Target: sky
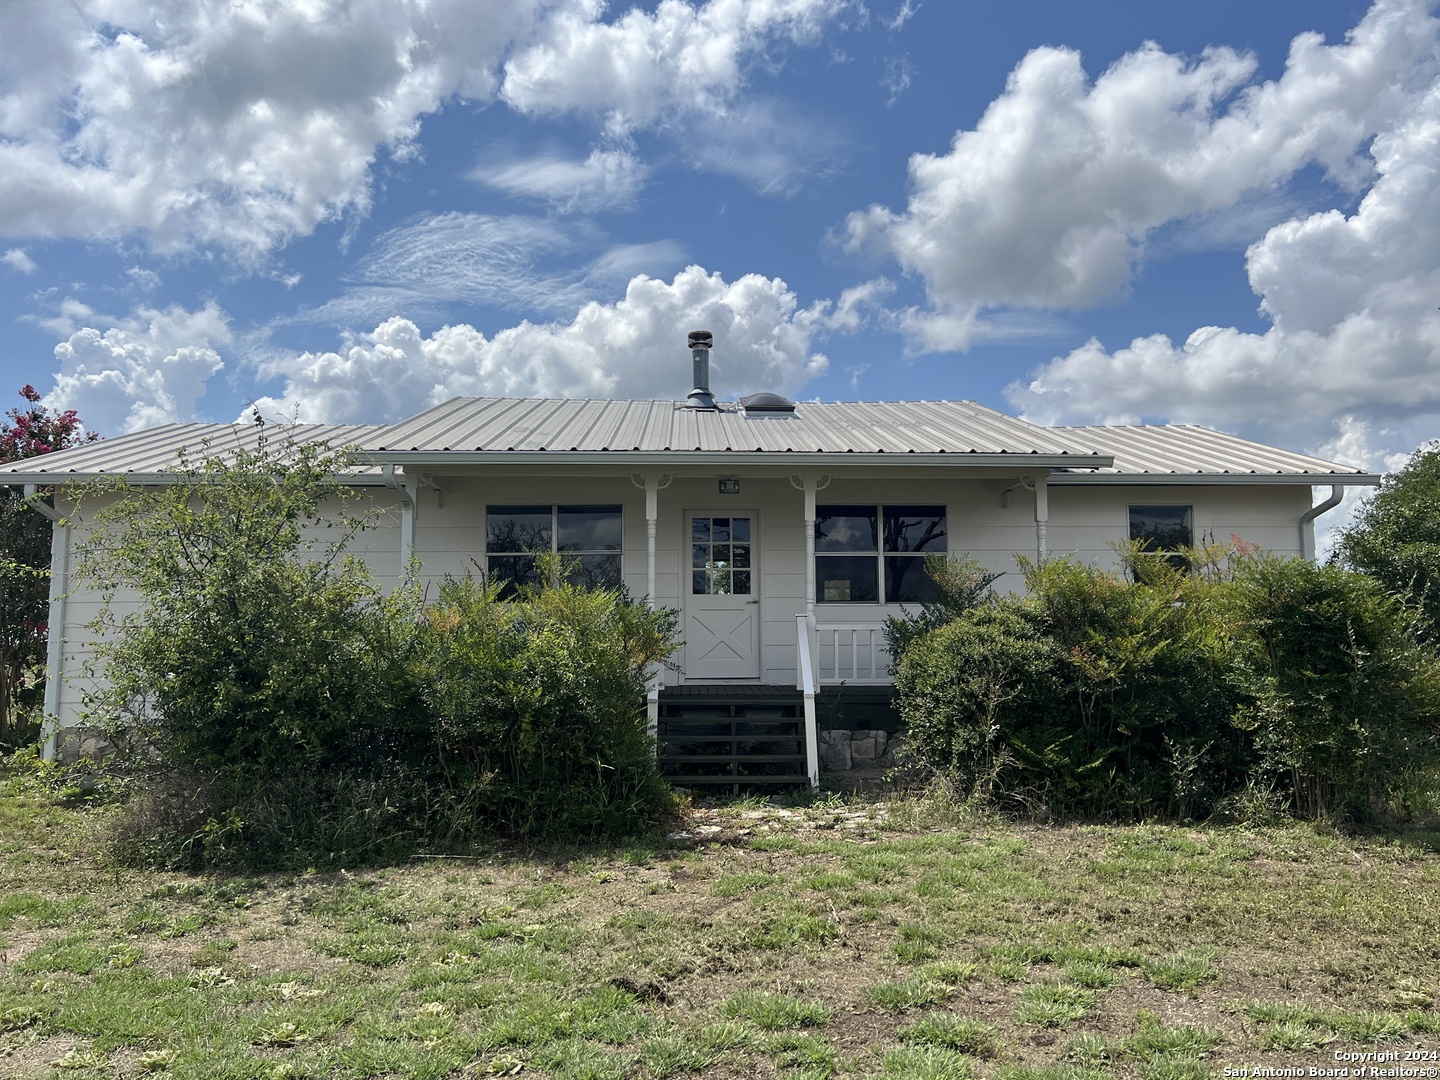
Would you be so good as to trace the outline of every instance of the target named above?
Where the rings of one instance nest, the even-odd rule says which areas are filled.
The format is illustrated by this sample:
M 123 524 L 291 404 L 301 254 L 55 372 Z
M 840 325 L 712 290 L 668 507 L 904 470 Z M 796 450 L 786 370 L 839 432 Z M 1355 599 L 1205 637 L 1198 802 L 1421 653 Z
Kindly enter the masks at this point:
M 398 420 L 457 395 L 683 398 L 689 387 L 688 330 L 714 332 L 713 385 L 723 398 L 769 389 L 800 399 L 970 399 L 1040 423 L 1192 422 L 1381 471 L 1440 433 L 1440 26 L 1435 3 L 1410 0 L 1157 4 L 1150 0 L 663 0 L 633 5 L 592 0 L 74 0 L 7 0 L 0 16 L 0 402 L 27 382 L 105 436 L 174 421 L 235 421 L 257 407 L 272 420 L 372 423 Z

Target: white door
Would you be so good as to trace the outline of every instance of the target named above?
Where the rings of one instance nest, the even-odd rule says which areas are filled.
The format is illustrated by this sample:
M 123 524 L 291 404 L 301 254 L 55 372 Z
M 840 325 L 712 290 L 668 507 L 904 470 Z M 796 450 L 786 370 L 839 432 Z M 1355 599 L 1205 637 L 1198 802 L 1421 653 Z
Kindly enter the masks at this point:
M 684 632 L 685 648 L 684 678 L 691 682 L 738 679 L 758 680 L 760 673 L 760 610 L 758 554 L 758 520 L 754 511 L 689 511 L 686 516 L 688 574 Z

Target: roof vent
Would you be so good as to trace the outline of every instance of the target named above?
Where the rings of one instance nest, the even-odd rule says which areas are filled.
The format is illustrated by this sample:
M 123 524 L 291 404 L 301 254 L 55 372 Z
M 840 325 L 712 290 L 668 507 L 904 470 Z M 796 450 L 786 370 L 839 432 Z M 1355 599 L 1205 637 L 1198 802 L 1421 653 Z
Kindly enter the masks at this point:
M 692 352 L 693 366 L 693 388 L 687 398 L 689 406 L 696 409 L 717 410 L 717 405 L 709 387 L 709 369 L 708 356 L 713 344 L 713 335 L 707 330 L 698 330 L 688 333 L 688 343 Z
M 746 417 L 788 417 L 794 415 L 796 407 L 794 403 L 781 395 L 770 392 L 761 392 L 741 398 L 740 403 Z

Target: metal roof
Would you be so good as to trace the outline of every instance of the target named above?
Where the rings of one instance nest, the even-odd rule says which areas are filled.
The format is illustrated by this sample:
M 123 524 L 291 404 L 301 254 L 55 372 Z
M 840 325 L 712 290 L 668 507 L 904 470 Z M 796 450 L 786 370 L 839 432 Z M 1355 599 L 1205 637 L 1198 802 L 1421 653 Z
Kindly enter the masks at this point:
M 1097 445 L 1115 458 L 1113 466 L 1082 472 L 1061 471 L 1051 475 L 1050 483 L 1122 483 L 1142 477 L 1151 482 L 1161 477 L 1172 483 L 1262 482 L 1358 485 L 1379 484 L 1379 475 L 1306 455 L 1294 453 L 1195 425 L 1119 425 L 1057 428 L 1052 431 L 1075 433 L 1074 437 Z
M 673 401 L 549 399 L 456 398 L 385 430 L 376 444 L 367 446 L 378 460 L 403 460 L 397 455 L 483 453 L 663 453 L 923 455 L 1035 455 L 1094 458 L 1097 452 L 1082 432 L 1039 427 L 969 401 L 797 403 L 794 414 L 748 417 L 734 405 L 724 403 L 718 410 L 697 410 Z
M 1192 425 L 1041 427 L 968 401 L 797 403 L 795 415 L 748 417 L 729 404 L 716 411 L 698 411 L 672 401 L 457 398 L 395 425 L 288 425 L 265 428 L 272 443 L 286 440 L 360 446 L 375 463 L 422 464 L 530 461 L 632 463 L 726 462 L 832 464 L 836 454 L 853 463 L 998 464 L 1054 469 L 1050 483 L 1261 483 L 1376 484 L 1377 475 Z M 0 466 L 0 483 L 53 483 L 90 476 L 123 475 L 133 483 L 162 482 L 173 473 L 180 448 L 197 454 L 203 446 L 223 457 L 238 447 L 255 448 L 260 429 L 247 424 L 172 424 Z M 358 484 L 381 484 L 379 464 L 357 466 L 350 474 Z
M 51 484 L 93 476 L 123 476 L 136 484 L 173 475 L 182 449 L 191 454 L 231 459 L 236 449 L 256 450 L 261 430 L 256 424 L 194 424 L 165 425 L 52 453 L 0 465 L 0 483 L 16 484 L 25 483 Z M 336 448 L 372 440 L 383 425 L 270 425 L 263 429 L 272 447 L 292 441 L 298 445 L 324 441 Z M 354 483 L 382 483 L 379 467 L 372 464 L 360 464 L 346 473 Z

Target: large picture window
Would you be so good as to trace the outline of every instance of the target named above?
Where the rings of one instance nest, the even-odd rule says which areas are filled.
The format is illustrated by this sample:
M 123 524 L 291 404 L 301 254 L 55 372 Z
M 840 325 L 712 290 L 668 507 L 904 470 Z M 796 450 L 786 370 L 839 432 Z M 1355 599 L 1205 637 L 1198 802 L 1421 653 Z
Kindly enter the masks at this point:
M 817 507 L 816 538 L 816 600 L 821 603 L 878 602 L 882 595 L 886 603 L 924 602 L 934 595 L 934 584 L 924 570 L 925 555 L 946 553 L 946 513 L 944 505 L 830 505 Z
M 535 557 L 536 552 L 554 552 L 565 558 L 571 582 L 591 587 L 619 587 L 622 583 L 621 553 L 623 542 L 622 510 L 619 505 L 492 505 L 487 507 L 485 553 L 489 580 L 502 584 L 500 599 L 511 597 L 520 586 L 540 582 Z

